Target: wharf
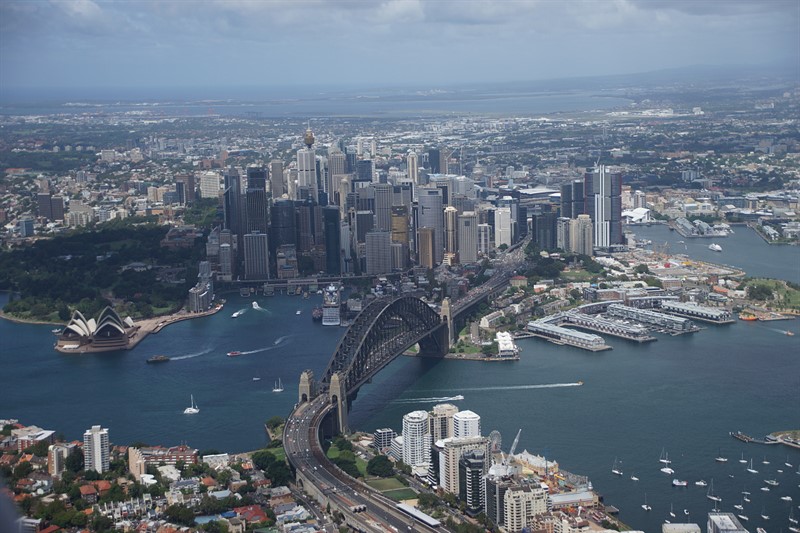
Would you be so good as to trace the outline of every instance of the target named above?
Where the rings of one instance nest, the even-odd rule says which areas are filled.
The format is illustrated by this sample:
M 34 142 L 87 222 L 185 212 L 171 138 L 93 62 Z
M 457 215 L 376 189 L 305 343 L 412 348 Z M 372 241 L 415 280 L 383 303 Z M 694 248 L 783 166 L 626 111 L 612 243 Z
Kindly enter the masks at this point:
M 780 444 L 782 442 L 777 439 L 772 440 L 762 439 L 755 438 L 741 432 L 740 430 L 736 432 L 730 432 L 731 436 L 736 439 L 746 443 L 752 443 L 768 445 L 776 444 Z
M 578 324 L 568 321 L 563 321 L 563 322 L 555 324 L 561 326 L 570 326 L 576 329 L 580 329 L 599 334 L 603 334 L 622 339 L 640 343 L 650 342 L 658 340 L 656 337 L 650 335 L 638 336 L 628 335 L 619 331 L 596 328 L 583 324 Z
M 444 357 L 446 359 L 468 360 L 475 361 L 483 361 L 487 362 L 502 361 L 516 361 L 520 360 L 520 356 L 486 356 L 482 354 L 447 353 Z
M 668 313 L 677 316 L 707 323 L 715 324 L 719 325 L 732 324 L 736 322 L 736 318 L 732 318 L 725 320 L 718 320 L 697 316 L 692 314 L 684 313 L 676 312 L 678 311 L 669 310 Z
M 557 339 L 535 333 L 531 333 L 531 336 L 543 339 L 548 341 L 554 344 L 564 346 L 571 346 L 575 347 L 592 352 L 596 352 L 610 350 L 613 348 L 606 344 L 599 345 L 595 346 L 589 346 L 568 341 L 564 339 Z

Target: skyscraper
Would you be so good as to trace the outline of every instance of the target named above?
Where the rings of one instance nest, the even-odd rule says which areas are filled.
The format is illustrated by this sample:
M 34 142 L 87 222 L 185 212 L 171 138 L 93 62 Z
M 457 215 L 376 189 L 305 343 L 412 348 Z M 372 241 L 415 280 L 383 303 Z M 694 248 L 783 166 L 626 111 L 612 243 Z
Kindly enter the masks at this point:
M 552 250 L 556 248 L 556 213 L 552 212 L 539 212 L 533 215 L 533 226 L 534 230 L 533 237 L 535 243 L 543 250 Z
M 244 253 L 245 275 L 246 279 L 251 280 L 265 280 L 269 279 L 269 257 L 268 238 L 267 234 L 256 231 L 244 235 Z
M 269 165 L 270 183 L 270 187 L 272 198 L 275 199 L 281 198 L 286 192 L 286 188 L 284 184 L 284 170 L 282 161 L 278 160 L 272 160 Z
M 417 230 L 418 252 L 417 261 L 419 265 L 429 269 L 435 268 L 435 232 L 433 228 L 422 227 Z
M 382 274 L 390 272 L 392 267 L 391 240 L 391 234 L 387 231 L 371 231 L 366 234 L 366 273 L 370 275 L 377 274 Z
M 495 246 L 499 248 L 502 245 L 510 246 L 512 242 L 511 209 L 507 207 L 504 207 L 495 209 Z
M 84 468 L 86 471 L 93 470 L 99 473 L 105 472 L 109 470 L 109 436 L 107 427 L 102 429 L 100 425 L 96 425 L 85 431 L 83 438 L 84 443 L 83 447 L 84 461 Z
M 241 179 L 237 170 L 232 168 L 225 171 L 224 178 L 223 208 L 224 224 L 224 228 L 230 230 L 241 237 L 242 233 L 241 221 L 242 219 L 242 208 Z
M 436 265 L 442 262 L 444 251 L 444 233 L 442 192 L 437 188 L 420 188 L 418 192 L 418 204 L 419 208 L 418 223 L 419 228 L 427 227 L 433 229 L 434 233 L 433 249 L 434 253 L 434 261 Z
M 486 470 L 487 455 L 481 450 L 473 450 L 464 454 L 459 461 L 459 497 L 466 505 L 466 512 L 471 516 L 476 516 L 484 510 L 485 506 L 485 493 L 484 474 Z
M 471 211 L 466 211 L 458 217 L 458 247 L 459 259 L 461 263 L 473 263 L 477 262 L 478 256 L 478 231 L 477 216 L 475 212 Z
M 492 230 L 491 226 L 487 223 L 478 224 L 478 249 L 479 253 L 485 256 L 489 254 L 489 253 L 492 248 Z
M 297 151 L 297 183 L 298 189 L 303 188 L 307 190 L 310 197 L 316 202 L 318 201 L 317 176 L 315 151 L 312 147 L 314 142 L 314 136 L 310 129 L 304 134 L 304 143 L 307 147 Z
M 179 199 L 179 203 L 185 205 L 190 205 L 195 201 L 196 187 L 195 178 L 193 174 L 189 173 L 187 174 L 179 174 L 175 176 L 176 190 L 178 193 Z
M 412 467 L 427 465 L 430 463 L 431 443 L 431 437 L 428 431 L 428 413 L 425 411 L 413 411 L 403 416 L 403 427 L 402 431 L 403 441 L 403 462 Z
M 407 173 L 408 177 L 416 187 L 419 185 L 419 165 L 417 153 L 413 151 L 409 151 L 407 158 Z
M 338 184 L 340 180 L 339 176 L 342 176 L 346 174 L 346 158 L 344 153 L 338 150 L 337 150 L 330 153 L 328 157 L 328 183 L 326 191 L 328 194 L 329 203 L 339 205 L 339 201 L 337 199 L 339 192 Z
M 459 412 L 458 407 L 452 404 L 436 404 L 429 414 L 429 432 L 434 442 L 453 437 L 454 415 Z
M 477 437 L 481 436 L 481 417 L 476 413 L 469 410 L 464 410 L 454 414 L 453 417 L 453 437 L 458 438 L 473 437 Z
M 327 206 L 323 208 L 323 220 L 325 240 L 326 268 L 326 273 L 333 275 L 341 274 L 341 262 L 340 251 L 341 247 L 340 238 L 340 226 L 339 209 L 335 206 Z
M 569 236 L 570 251 L 580 254 L 592 256 L 593 252 L 593 224 L 588 214 L 583 214 L 570 221 L 570 238 Z
M 570 231 L 571 221 L 568 217 L 559 217 L 556 221 L 556 247 L 565 251 L 570 251 L 571 249 Z
M 428 158 L 430 170 L 430 174 L 437 174 L 442 173 L 441 166 L 440 167 L 441 153 L 438 148 L 432 148 L 428 150 Z
M 218 173 L 213 171 L 206 171 L 200 175 L 200 194 L 201 198 L 216 198 L 219 196 L 220 188 L 220 177 Z
M 391 214 L 393 189 L 391 185 L 384 183 L 376 183 L 371 185 L 374 190 L 375 220 L 375 228 L 379 231 L 391 231 Z
M 395 206 L 391 208 L 391 225 L 392 241 L 402 243 L 408 246 L 409 244 L 409 229 L 408 210 L 406 206 Z
M 457 229 L 458 213 L 457 209 L 451 206 L 449 206 L 444 209 L 444 236 L 445 252 L 451 254 L 457 253 L 458 249 L 458 236 Z
M 266 234 L 268 229 L 268 207 L 266 185 L 267 178 L 266 171 L 263 167 L 256 167 L 252 166 L 247 168 L 246 210 L 247 212 L 245 232 L 249 233 L 254 232 L 258 232 Z
M 590 217 L 594 226 L 594 246 L 607 249 L 610 245 L 623 244 L 622 221 L 621 213 L 622 209 L 621 189 L 622 181 L 621 174 L 607 172 L 604 165 L 599 166 L 587 172 L 584 179 L 585 188 L 586 212 Z

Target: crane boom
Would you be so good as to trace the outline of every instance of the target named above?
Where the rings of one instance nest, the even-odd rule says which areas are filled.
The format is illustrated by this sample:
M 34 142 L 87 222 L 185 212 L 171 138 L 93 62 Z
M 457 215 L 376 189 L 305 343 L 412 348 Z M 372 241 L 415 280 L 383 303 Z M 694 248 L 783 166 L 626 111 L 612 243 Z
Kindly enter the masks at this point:
M 521 428 L 520 428 L 514 440 L 510 449 L 509 454 L 507 458 L 509 458 L 513 457 L 514 453 L 515 450 L 519 441 L 520 436 L 521 432 Z

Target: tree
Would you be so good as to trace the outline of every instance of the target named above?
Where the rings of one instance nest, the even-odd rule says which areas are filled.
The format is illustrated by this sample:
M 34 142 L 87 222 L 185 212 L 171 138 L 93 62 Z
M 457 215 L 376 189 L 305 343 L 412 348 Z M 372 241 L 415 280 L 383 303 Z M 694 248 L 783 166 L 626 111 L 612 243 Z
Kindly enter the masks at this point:
M 164 511 L 164 515 L 167 520 L 171 522 L 183 525 L 190 526 L 194 525 L 194 514 L 192 510 L 182 505 L 171 505 Z
M 278 416 L 272 416 L 266 423 L 267 427 L 273 430 L 280 426 L 280 425 L 284 423 L 284 419 L 282 417 Z
M 766 284 L 755 284 L 748 287 L 747 290 L 748 296 L 753 299 L 762 301 L 771 300 L 774 296 L 772 288 Z
M 385 455 L 377 455 L 369 460 L 366 468 L 367 474 L 383 477 L 388 477 L 393 475 L 394 470 L 391 462 Z
M 84 467 L 84 457 L 82 451 L 76 448 L 75 448 L 66 459 L 64 464 L 66 469 L 74 473 L 80 472 Z

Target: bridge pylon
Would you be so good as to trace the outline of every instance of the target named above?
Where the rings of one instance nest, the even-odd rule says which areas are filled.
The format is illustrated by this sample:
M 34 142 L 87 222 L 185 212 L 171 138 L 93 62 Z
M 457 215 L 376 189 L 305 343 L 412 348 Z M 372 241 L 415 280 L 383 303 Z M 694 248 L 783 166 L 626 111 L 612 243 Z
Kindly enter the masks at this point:
M 440 318 L 447 328 L 447 334 L 448 344 L 446 352 L 455 342 L 455 325 L 454 327 L 450 298 L 446 297 L 442 302 L 440 312 Z
M 329 390 L 328 392 L 331 403 L 336 405 L 337 411 L 338 429 L 341 434 L 348 434 L 348 422 L 347 418 L 348 412 L 348 404 L 346 386 L 345 381 L 339 372 L 336 372 L 331 375 Z
M 315 383 L 312 370 L 306 370 L 301 373 L 299 384 L 298 399 L 298 403 L 301 404 L 311 400 L 316 397 L 316 383 Z

